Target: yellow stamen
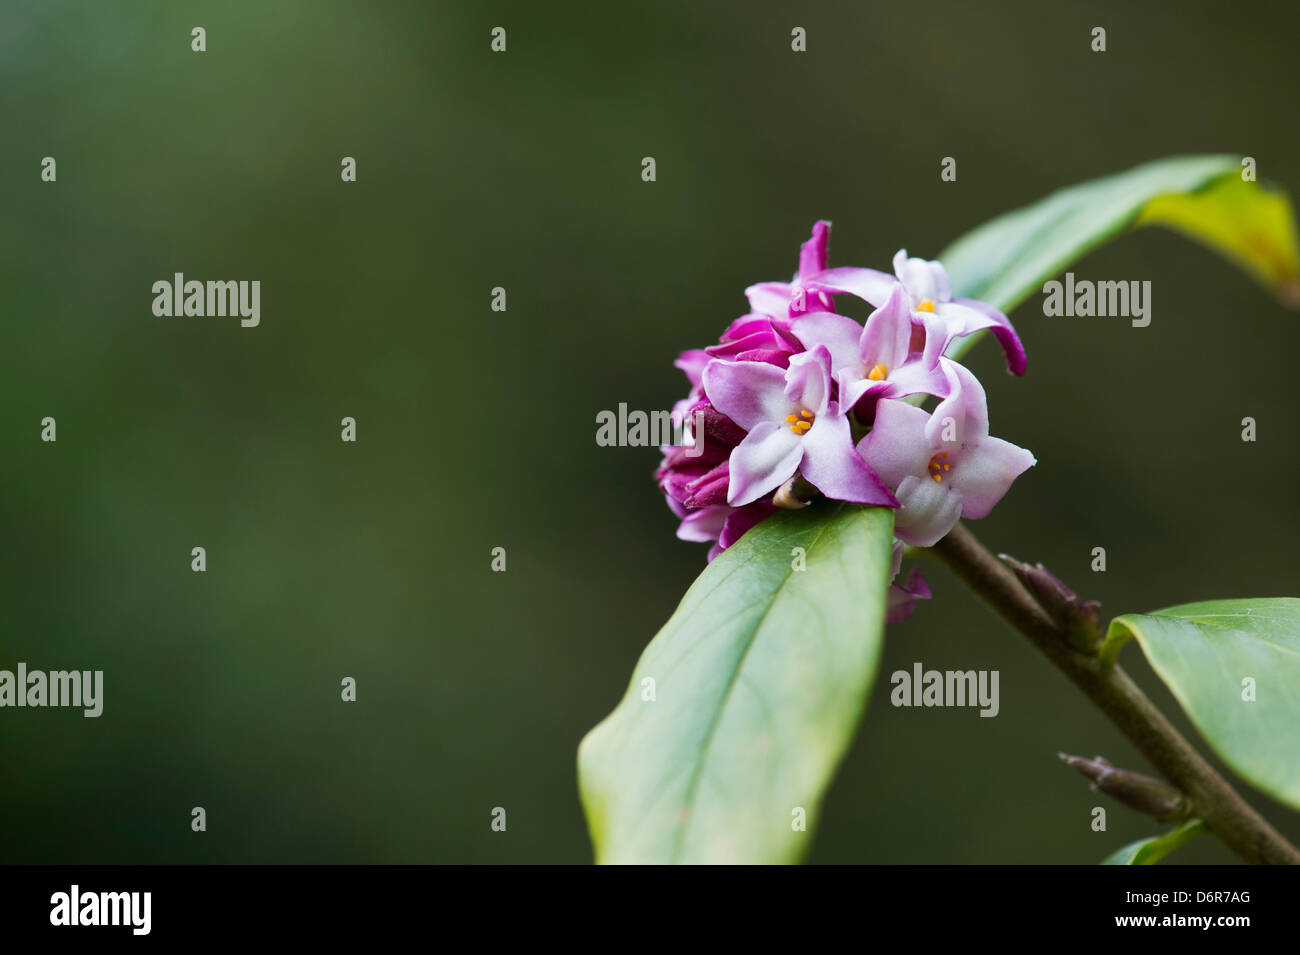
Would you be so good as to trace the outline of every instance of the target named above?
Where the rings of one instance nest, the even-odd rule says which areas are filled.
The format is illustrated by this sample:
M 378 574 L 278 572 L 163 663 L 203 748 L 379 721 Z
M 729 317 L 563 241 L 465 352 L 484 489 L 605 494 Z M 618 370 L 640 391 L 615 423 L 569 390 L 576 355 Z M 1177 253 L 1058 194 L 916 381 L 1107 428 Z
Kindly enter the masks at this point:
M 867 376 L 868 380 L 877 381 L 881 381 L 885 379 L 887 375 L 887 366 L 883 363 L 877 363 L 870 371 Z
M 929 299 L 923 299 L 916 307 L 917 311 L 934 313 L 935 311 L 935 303 Z
M 798 417 L 793 414 L 789 414 L 786 418 L 787 423 L 794 423 L 798 421 Z
M 814 418 L 813 413 L 806 410 L 801 411 L 801 415 L 806 418 L 810 419 Z

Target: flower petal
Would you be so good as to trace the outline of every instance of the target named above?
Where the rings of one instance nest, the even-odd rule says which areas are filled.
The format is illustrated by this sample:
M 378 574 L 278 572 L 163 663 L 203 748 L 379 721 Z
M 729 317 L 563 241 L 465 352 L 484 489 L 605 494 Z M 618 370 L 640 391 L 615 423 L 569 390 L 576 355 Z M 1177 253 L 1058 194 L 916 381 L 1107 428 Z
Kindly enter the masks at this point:
M 778 336 L 770 323 L 766 323 L 766 327 L 738 338 L 710 346 L 706 350 L 708 357 L 729 360 L 738 360 L 738 356 L 746 353 L 758 351 L 787 351 L 785 339 Z
M 830 401 L 832 376 L 831 371 L 832 360 L 828 349 L 822 344 L 791 358 L 789 368 L 786 374 L 785 397 L 799 410 L 807 410 L 818 416 L 825 412 Z
M 932 313 L 917 313 L 912 316 L 913 326 L 912 350 L 917 351 L 917 334 L 920 329 L 920 358 L 930 367 L 936 366 L 946 350 L 953 337 L 944 322 Z
M 757 501 L 741 508 L 732 509 L 719 536 L 719 548 L 724 549 L 731 546 L 751 528 L 776 512 L 778 508 L 767 502 Z
M 798 275 L 801 280 L 825 270 L 826 266 L 828 249 L 830 222 L 826 220 L 819 220 L 814 224 L 810 238 L 801 247 L 800 253 Z
M 724 461 L 687 483 L 684 488 L 685 494 L 683 502 L 688 508 L 700 508 L 726 504 L 729 486 L 729 461 Z
M 999 438 L 989 437 L 980 442 L 978 446 L 963 453 L 952 471 L 951 483 L 960 490 L 963 502 L 962 516 L 971 519 L 985 518 L 1005 494 L 1017 477 L 1036 463 L 1034 456 L 1025 449 Z
M 753 285 L 744 290 L 752 311 L 776 318 L 788 318 L 793 289 L 790 283 L 767 282 Z
M 793 475 L 804 455 L 802 440 L 788 425 L 764 421 L 757 424 L 731 454 L 728 502 L 735 507 L 743 506 L 773 491 Z
M 792 321 L 792 330 L 807 349 L 813 349 L 820 345 L 826 347 L 830 355 L 832 373 L 844 368 L 855 367 L 859 364 L 859 350 L 863 327 L 856 320 L 829 312 L 817 312 L 800 316 Z
M 926 427 L 926 440 L 933 449 L 973 448 L 988 436 L 988 418 L 985 391 L 976 377 L 966 367 L 944 357 L 939 364 L 949 384 L 949 394 L 935 409 Z
M 734 320 L 720 337 L 720 342 L 726 342 L 736 340 L 752 333 L 762 331 L 768 328 L 772 321 L 772 316 L 764 313 L 750 312 Z
M 915 608 L 916 601 L 920 599 L 930 599 L 932 594 L 919 568 L 913 567 L 903 585 L 891 584 L 887 594 L 886 623 L 898 623 L 910 616 Z
M 939 482 L 913 475 L 905 478 L 898 487 L 897 492 L 900 507 L 895 516 L 895 535 L 913 546 L 931 546 L 948 533 L 962 515 L 962 493 L 950 482 Z
M 876 307 L 883 305 L 898 282 L 894 276 L 873 269 L 845 267 L 826 270 L 803 280 L 804 288 L 827 294 L 851 294 Z
M 1007 316 L 991 305 L 974 299 L 959 298 L 952 301 L 954 305 L 978 312 L 984 317 L 986 323 L 977 327 L 990 329 L 1004 351 L 1009 372 L 1016 375 L 1023 375 L 1027 367 L 1027 359 L 1023 344 Z
M 886 397 L 899 398 L 915 394 L 925 394 L 943 398 L 948 396 L 950 389 L 947 379 L 939 366 L 926 367 L 924 360 L 916 360 L 904 364 L 896 369 L 891 369 L 885 382 L 889 387 L 885 393 Z
M 921 409 L 897 400 L 882 400 L 877 404 L 873 428 L 858 444 L 858 450 L 866 462 L 889 488 L 897 488 L 906 477 L 926 475 L 930 458 L 933 452 L 925 438 L 925 431 L 931 416 Z
M 705 368 L 703 375 L 705 391 L 714 407 L 720 411 L 742 428 L 749 430 L 761 422 L 781 421 L 791 410 L 791 403 L 785 396 L 786 372 L 774 365 L 758 362 L 737 362 L 714 359 Z
M 941 263 L 920 258 L 909 257 L 905 250 L 898 250 L 893 261 L 894 271 L 915 305 L 924 300 L 928 300 L 936 304 L 949 301 L 951 297 L 951 283 L 946 271 Z
M 717 540 L 732 509 L 724 505 L 717 505 L 688 512 L 679 525 L 676 536 L 681 540 L 700 542 Z
M 888 380 L 875 381 L 862 377 L 859 368 L 841 370 L 836 377 L 839 390 L 839 403 L 842 407 L 853 409 L 864 396 L 874 395 L 880 398 L 896 396 L 895 384 Z
M 739 352 L 735 357 L 737 361 L 766 363 L 782 369 L 786 369 L 793 353 L 783 349 L 767 349 L 759 348 Z
M 882 362 L 889 371 L 905 363 L 909 353 L 912 333 L 912 323 L 905 293 L 900 285 L 896 285 L 885 304 L 873 311 L 866 323 L 861 336 L 859 355 L 862 364 L 868 369 Z
M 801 470 L 804 477 L 829 498 L 857 503 L 892 507 L 896 505 L 895 498 L 854 448 L 848 420 L 834 405 L 827 412 L 818 416 L 813 426 L 803 437 L 803 460 Z
M 686 376 L 692 388 L 697 387 L 701 384 L 701 377 L 704 367 L 711 357 L 704 349 L 694 349 L 681 352 L 679 356 L 674 362 L 675 367 L 679 368 Z

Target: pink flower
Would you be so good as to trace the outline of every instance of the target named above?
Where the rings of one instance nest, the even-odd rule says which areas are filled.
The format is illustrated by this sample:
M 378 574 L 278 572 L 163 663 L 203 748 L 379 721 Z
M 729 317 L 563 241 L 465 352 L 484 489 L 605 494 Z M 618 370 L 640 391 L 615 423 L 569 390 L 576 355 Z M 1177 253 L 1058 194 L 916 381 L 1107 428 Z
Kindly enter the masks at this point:
M 1026 357 L 1024 347 L 1009 320 L 1004 314 L 989 304 L 972 299 L 952 297 L 949 275 L 939 262 L 909 257 L 905 250 L 899 250 L 894 257 L 893 264 L 898 286 L 902 289 L 908 310 L 914 323 L 924 326 L 927 334 L 943 338 L 942 352 L 953 339 L 966 336 L 985 329 L 991 330 L 1005 352 L 1008 368 L 1013 374 L 1023 375 L 1026 369 Z
M 920 350 L 914 351 L 914 329 L 901 286 L 896 286 L 883 306 L 872 313 L 864 327 L 852 319 L 828 312 L 812 313 L 795 319 L 792 324 L 793 331 L 807 346 L 822 345 L 828 349 L 839 388 L 839 402 L 850 409 L 865 395 L 881 398 L 901 397 L 914 394 L 947 395 L 947 380 L 938 365 L 945 341 L 935 336 L 923 336 Z
M 799 471 L 827 497 L 859 503 L 892 506 L 897 502 L 855 450 L 848 421 L 838 404 L 832 400 L 831 357 L 825 345 L 793 357 L 785 371 L 766 363 L 713 360 L 704 368 L 704 388 L 716 408 L 749 432 L 730 456 L 730 480 L 727 502 L 734 506 L 744 505 L 772 492 Z
M 949 394 L 931 414 L 901 401 L 889 400 L 878 403 L 873 427 L 857 447 L 870 466 L 894 492 L 901 506 L 895 517 L 895 533 L 900 539 L 916 546 L 930 546 L 945 535 L 961 517 L 976 519 L 986 517 L 1017 477 L 1036 462 L 1031 452 L 989 434 L 985 392 L 975 376 L 958 363 L 943 358 L 940 364 L 949 383 Z

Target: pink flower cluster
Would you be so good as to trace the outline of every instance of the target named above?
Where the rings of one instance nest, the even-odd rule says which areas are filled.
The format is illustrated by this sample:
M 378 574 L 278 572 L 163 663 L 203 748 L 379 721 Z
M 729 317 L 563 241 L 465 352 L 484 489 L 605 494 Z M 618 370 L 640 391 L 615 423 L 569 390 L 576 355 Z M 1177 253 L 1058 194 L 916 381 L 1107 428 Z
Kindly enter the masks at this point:
M 1025 372 L 1025 350 L 1006 316 L 986 303 L 952 296 L 948 275 L 940 263 L 896 253 L 893 275 L 865 268 L 826 268 L 829 223 L 820 220 L 801 249 L 798 272 L 790 283 L 762 283 L 745 290 L 751 311 L 731 324 L 715 346 L 682 353 L 676 363 L 690 381 L 691 393 L 674 407 L 674 422 L 703 421 L 701 453 L 687 454 L 687 447 L 667 448 L 656 478 L 679 522 L 680 539 L 713 542 L 710 560 L 761 520 L 794 501 L 793 490 L 813 488 L 829 499 L 896 508 L 894 574 L 899 572 L 903 545 L 929 546 L 944 536 L 960 518 L 984 518 L 1020 474 L 1036 462 L 1030 452 L 989 434 L 985 391 L 971 371 L 945 355 L 955 339 L 988 329 L 1004 348 L 1010 372 Z M 930 590 L 915 569 L 902 584 L 891 584 L 889 620 L 903 619 Z M 835 312 L 835 295 L 855 296 L 874 308 L 864 324 Z M 939 400 L 932 413 L 916 406 L 927 395 Z

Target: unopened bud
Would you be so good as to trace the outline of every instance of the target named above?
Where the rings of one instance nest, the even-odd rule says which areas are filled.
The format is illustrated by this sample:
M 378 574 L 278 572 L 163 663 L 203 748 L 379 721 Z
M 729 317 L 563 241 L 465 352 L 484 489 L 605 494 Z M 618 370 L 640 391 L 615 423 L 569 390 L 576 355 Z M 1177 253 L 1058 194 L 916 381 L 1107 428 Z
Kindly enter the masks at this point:
M 1059 752 L 1059 757 L 1092 782 L 1093 788 L 1110 796 L 1128 807 L 1161 821 L 1183 818 L 1189 814 L 1189 802 L 1182 792 L 1165 782 L 1133 771 L 1117 768 L 1100 756 L 1092 760 Z
M 818 489 L 800 475 L 796 474 L 779 487 L 773 498 L 773 502 L 777 507 L 785 509 L 800 509 L 807 506 L 819 493 Z
M 1095 654 L 1104 637 L 1099 618 L 1099 601 L 1081 601 L 1073 591 L 1040 563 L 1030 566 L 1004 554 L 999 557 L 1015 573 L 1075 649 L 1088 654 Z

